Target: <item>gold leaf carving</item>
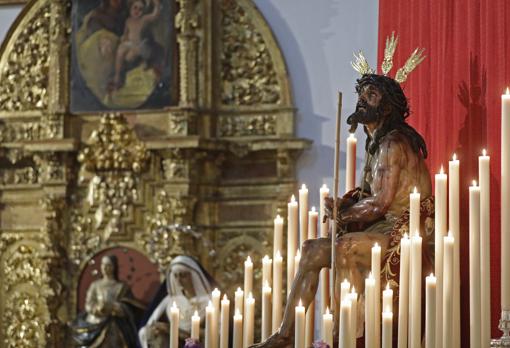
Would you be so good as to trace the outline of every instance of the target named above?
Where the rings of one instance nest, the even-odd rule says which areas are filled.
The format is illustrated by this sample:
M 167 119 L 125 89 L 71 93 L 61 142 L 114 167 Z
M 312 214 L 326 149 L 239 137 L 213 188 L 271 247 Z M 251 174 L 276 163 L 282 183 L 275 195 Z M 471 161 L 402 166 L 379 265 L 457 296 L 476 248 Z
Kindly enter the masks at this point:
M 35 14 L 26 27 L 21 31 L 14 44 L 7 59 L 6 65 L 0 73 L 0 110 L 11 111 L 42 110 L 46 108 L 48 104 L 47 87 L 48 89 L 49 45 L 50 21 L 50 5 L 46 4 Z
M 276 115 L 251 115 L 249 116 L 222 116 L 219 120 L 219 132 L 220 136 L 228 137 L 233 136 L 261 136 L 276 135 Z
M 281 89 L 269 50 L 262 36 L 257 30 L 246 11 L 234 0 L 223 0 L 221 4 L 222 14 L 222 41 L 223 45 L 221 53 L 222 100 L 223 104 L 232 105 L 277 104 L 281 102 Z

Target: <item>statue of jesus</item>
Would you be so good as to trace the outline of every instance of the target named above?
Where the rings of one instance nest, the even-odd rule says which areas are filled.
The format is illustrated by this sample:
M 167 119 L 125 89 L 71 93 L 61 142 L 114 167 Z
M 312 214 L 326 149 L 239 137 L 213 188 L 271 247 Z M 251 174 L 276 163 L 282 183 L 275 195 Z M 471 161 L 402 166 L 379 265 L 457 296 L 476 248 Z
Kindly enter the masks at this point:
M 409 206 L 409 195 L 415 186 L 421 194 L 422 200 L 431 196 L 431 181 L 429 172 L 424 161 L 428 153 L 423 137 L 405 121 L 410 113 L 407 99 L 399 83 L 391 77 L 365 72 L 357 82 L 356 89 L 358 100 L 354 113 L 348 117 L 347 122 L 354 131 L 359 123 L 363 125 L 366 136 L 366 158 L 361 187 L 348 193 L 342 198 L 337 199 L 337 227 L 346 233 L 336 234 L 336 271 L 335 294 L 337 304 L 341 279 L 348 277 L 360 294 L 364 292 L 364 284 L 363 280 L 371 269 L 371 248 L 376 242 L 380 245 L 383 256 L 388 246 L 389 236 L 395 222 Z M 328 237 L 304 241 L 301 248 L 302 255 L 286 306 L 281 326 L 278 331 L 265 341 L 252 347 L 291 347 L 294 339 L 294 309 L 300 299 L 306 308 L 314 298 L 319 280 L 319 274 L 322 268 L 331 266 L 331 241 Z M 326 200 L 327 215 L 332 217 L 333 199 Z

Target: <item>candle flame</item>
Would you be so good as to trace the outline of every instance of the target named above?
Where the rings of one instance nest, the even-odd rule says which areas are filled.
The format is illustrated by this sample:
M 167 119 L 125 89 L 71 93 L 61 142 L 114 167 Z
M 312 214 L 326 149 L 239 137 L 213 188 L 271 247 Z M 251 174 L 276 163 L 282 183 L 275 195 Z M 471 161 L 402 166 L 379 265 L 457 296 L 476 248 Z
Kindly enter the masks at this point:
M 448 231 L 447 236 L 448 238 L 452 238 L 453 240 L 453 235 L 451 231 Z
M 298 249 L 296 254 L 295 257 L 296 259 L 300 259 L 301 258 L 301 254 L 300 249 Z
M 236 293 L 243 292 L 243 291 L 239 286 L 236 291 Z
M 301 298 L 299 301 L 299 303 L 298 307 L 303 307 Z
M 208 307 L 212 307 L 212 303 L 210 299 L 208 302 L 207 308 Z
M 304 182 L 301 187 L 301 190 L 307 190 L 306 184 Z
M 477 181 L 475 180 L 472 181 L 472 186 L 475 187 L 477 186 Z
M 413 193 L 416 194 L 418 193 L 417 187 L 415 186 L 413 190 Z
M 283 259 L 282 258 L 280 250 L 277 250 L 275 258 L 279 260 Z
M 407 233 L 408 232 L 404 233 L 403 239 L 408 239 L 409 237 Z
M 247 299 L 250 300 L 254 300 L 254 298 L 252 293 L 251 291 L 248 295 Z
M 193 315 L 193 316 L 198 317 L 199 315 L 198 316 L 198 312 L 196 309 Z
M 505 95 L 510 95 L 510 88 L 508 87 L 507 86 Z
M 457 160 L 457 156 L 455 152 L 453 155 L 453 159 L 452 157 L 453 161 L 455 161 Z
M 483 149 L 482 151 L 482 155 L 485 156 L 487 155 L 486 149 Z
M 266 254 L 263 258 L 263 262 L 268 262 L 269 260 L 269 256 Z
M 291 197 L 291 201 L 289 202 L 294 203 L 296 202 L 296 200 L 295 195 L 292 195 Z
M 430 274 L 431 279 L 432 278 L 434 277 L 434 273 L 432 271 Z
M 443 165 L 441 165 L 440 170 L 440 174 L 444 174 L 444 170 Z
M 245 265 L 249 265 L 252 264 L 252 261 L 250 256 L 247 256 L 247 258 L 245 262 Z
M 279 220 L 278 221 L 283 219 L 281 217 L 278 213 L 275 219 L 275 220 Z
M 264 287 L 269 287 L 269 283 L 268 280 L 265 280 L 264 283 Z
M 351 294 L 357 294 L 356 291 L 355 287 L 354 285 L 351 289 Z
M 349 138 L 353 138 L 351 139 L 355 138 L 355 134 L 353 133 L 349 133 Z
M 329 307 L 326 308 L 326 313 L 324 314 L 329 315 L 330 314 Z
M 241 314 L 238 308 L 236 309 L 235 310 L 235 316 L 239 317 L 240 315 L 241 317 Z
M 173 301 L 172 305 L 172 309 L 177 309 L 177 306 L 175 301 Z
M 311 211 L 315 213 L 316 211 L 316 210 L 315 206 L 312 206 Z
M 378 243 L 376 241 L 373 247 L 373 248 L 378 249 L 379 247 Z
M 390 289 L 389 284 L 390 283 L 387 283 L 386 288 L 386 290 L 389 290 Z
M 226 292 L 223 297 L 223 301 L 228 301 L 228 298 Z

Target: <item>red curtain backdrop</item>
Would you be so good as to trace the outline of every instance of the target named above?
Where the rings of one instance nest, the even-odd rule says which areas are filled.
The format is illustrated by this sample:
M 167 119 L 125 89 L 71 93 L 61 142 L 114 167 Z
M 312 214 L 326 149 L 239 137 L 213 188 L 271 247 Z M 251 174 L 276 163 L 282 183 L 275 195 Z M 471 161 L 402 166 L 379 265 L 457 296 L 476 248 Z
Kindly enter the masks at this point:
M 510 2 L 506 0 L 380 0 L 379 25 L 378 64 L 382 61 L 386 37 L 394 30 L 400 37 L 395 56 L 395 64 L 390 76 L 403 64 L 415 47 L 426 48 L 426 59 L 410 76 L 403 86 L 410 103 L 412 115 L 408 120 L 426 139 L 429 151 L 428 163 L 432 176 L 439 171 L 441 164 L 447 169 L 453 153 L 457 152 L 461 165 L 461 239 L 460 243 L 461 271 L 461 295 L 462 347 L 469 347 L 469 327 L 468 202 L 468 185 L 478 177 L 478 156 L 485 147 L 491 157 L 491 296 L 492 336 L 498 338 L 501 334 L 497 328 L 500 314 L 500 151 L 501 94 L 510 83 L 510 23 Z

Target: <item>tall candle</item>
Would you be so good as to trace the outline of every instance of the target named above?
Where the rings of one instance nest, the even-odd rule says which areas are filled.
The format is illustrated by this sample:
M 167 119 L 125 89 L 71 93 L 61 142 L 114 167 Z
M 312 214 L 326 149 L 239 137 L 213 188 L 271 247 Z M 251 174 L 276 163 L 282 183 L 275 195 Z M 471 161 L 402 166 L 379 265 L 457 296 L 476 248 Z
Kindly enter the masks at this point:
M 398 348 L 407 348 L 408 336 L 408 324 L 409 302 L 409 278 L 410 256 L 410 240 L 406 232 L 401 240 L 400 249 L 401 247 L 399 285 L 399 296 L 398 331 Z
M 214 337 L 215 339 L 217 333 L 214 331 L 214 327 L 213 323 L 214 319 L 214 307 L 211 301 L 209 301 L 209 303 L 206 308 L 206 318 L 205 339 L 205 348 L 210 348 L 214 347 Z
M 420 229 L 420 193 L 418 192 L 416 187 L 414 187 L 413 191 L 410 195 L 410 210 L 409 227 L 409 231 L 411 237 L 414 233 Z
M 213 326 L 214 333 L 219 332 L 220 327 L 219 326 L 220 306 L 220 302 L 221 292 L 216 288 L 215 288 L 212 293 L 212 301 L 214 309 Z M 213 347 L 216 348 L 218 345 L 219 336 L 217 335 L 216 334 L 216 338 L 213 343 Z
M 351 337 L 352 333 L 350 329 L 351 315 L 351 300 L 347 299 L 342 301 L 341 300 L 339 320 L 340 318 L 339 339 L 339 348 L 349 348 L 351 341 Z
M 253 288 L 253 263 L 249 255 L 244 263 L 244 290 L 245 302 L 248 295 L 248 294 L 252 292 Z
M 241 315 L 244 311 L 244 294 L 243 290 L 239 287 L 238 287 L 235 293 L 235 311 L 240 313 Z
M 195 340 L 199 340 L 200 338 L 200 317 L 197 312 L 196 309 L 192 317 L 191 334 L 191 338 Z
M 326 309 L 329 304 L 329 268 L 323 268 L 320 272 L 320 286 L 321 308 L 321 313 L 325 313 Z M 324 221 L 325 211 L 325 198 L 329 196 L 329 190 L 324 183 L 320 189 L 320 221 L 319 219 L 320 227 L 320 237 L 322 238 L 327 237 L 328 233 L 329 223 L 329 218 Z
M 229 320 L 230 302 L 228 299 L 226 294 L 224 294 L 223 298 L 221 301 L 221 319 L 220 342 L 220 348 L 228 348 L 229 334 Z
M 294 347 L 297 348 L 305 348 L 305 309 L 300 299 L 298 306 L 295 307 L 295 342 Z
M 299 268 L 299 264 L 301 259 L 301 253 L 299 249 L 298 249 L 294 259 L 294 268 L 295 276 L 297 273 Z
M 452 160 L 449 163 L 449 192 L 448 196 L 449 202 L 448 206 L 449 208 L 449 229 L 452 233 L 454 238 L 454 277 L 453 282 L 454 286 L 453 307 L 453 330 L 452 334 L 453 338 L 453 348 L 460 348 L 460 250 L 459 246 L 460 236 L 460 213 L 459 176 L 459 161 L 454 153 Z
M 254 340 L 254 319 L 255 303 L 255 299 L 250 291 L 246 300 L 243 331 L 243 347 L 246 348 L 253 344 Z
M 267 254 L 266 254 L 262 260 L 262 284 L 266 283 L 270 284 L 272 283 L 271 276 L 272 261 Z
M 490 333 L 491 327 L 490 294 L 490 286 L 491 282 L 490 275 L 490 158 L 486 153 L 485 148 L 482 154 L 479 158 L 480 201 L 480 250 L 481 272 L 481 333 L 482 347 L 489 347 L 491 342 L 491 337 Z
M 383 311 L 382 316 L 383 323 L 382 324 L 382 348 L 392 348 L 392 333 L 393 319 L 393 315 L 392 311 Z
M 323 341 L 329 345 L 329 347 L 333 347 L 333 316 L 330 312 L 328 307 L 327 307 L 325 313 L 323 314 L 322 331 L 322 341 Z
M 411 286 L 410 311 L 409 315 L 411 323 L 410 328 L 409 344 L 410 348 L 417 348 L 421 347 L 421 284 L 422 262 L 422 239 L 416 231 L 411 240 Z
M 296 254 L 298 238 L 298 205 L 295 199 L 295 195 L 292 195 L 291 200 L 288 204 L 287 240 L 287 296 L 289 295 L 294 277 L 294 259 Z
M 506 93 L 502 95 L 501 150 L 501 239 L 501 302 L 502 310 L 510 311 L 510 254 L 509 250 L 510 242 L 510 214 L 508 213 L 510 210 L 510 93 L 508 87 Z
M 383 304 L 382 311 L 385 312 L 393 312 L 393 290 L 389 287 L 389 283 L 388 282 L 385 289 L 383 292 Z
M 358 295 L 356 292 L 354 287 L 353 287 L 351 292 L 349 293 L 348 298 L 351 302 L 351 315 L 350 326 L 351 334 L 350 339 L 351 339 L 350 343 L 350 347 L 355 348 L 356 348 L 357 330 L 357 323 L 358 301 Z
M 375 335 L 375 344 L 380 347 L 381 337 L 381 288 L 380 284 L 381 266 L 381 247 L 376 242 L 371 251 L 371 272 L 375 279 L 374 296 L 374 306 L 375 314 L 374 312 Z
M 262 304 L 261 337 L 261 341 L 263 341 L 270 336 L 272 332 L 271 319 L 271 291 L 273 291 L 266 280 L 262 289 Z
M 365 347 L 376 347 L 375 342 L 375 322 L 374 318 L 375 314 L 375 298 L 374 294 L 375 288 L 375 280 L 372 274 L 370 273 L 368 278 L 365 279 Z
M 470 348 L 478 348 L 482 347 L 481 342 L 481 329 L 480 325 L 481 321 L 480 280 L 481 280 L 480 269 L 480 189 L 474 181 L 473 186 L 469 186 L 469 264 L 470 302 Z
M 347 193 L 355 188 L 356 160 L 356 150 L 357 140 L 354 133 L 350 133 L 349 137 L 347 139 L 346 163 L 346 184 L 345 189 Z
M 436 347 L 438 348 L 442 347 L 443 313 L 443 239 L 446 234 L 447 228 L 446 224 L 447 212 L 447 176 L 443 171 L 443 167 L 441 167 L 440 173 L 435 175 L 435 271 L 437 283 L 437 288 L 438 294 L 436 298 Z
M 452 334 L 453 330 L 453 275 L 454 240 L 453 236 L 450 231 L 444 239 L 444 246 L 443 251 L 444 255 L 443 262 L 444 267 L 443 272 L 443 314 L 442 347 L 452 347 L 453 343 L 453 338 Z
M 238 309 L 235 310 L 235 311 L 233 327 L 234 327 L 233 332 L 233 348 L 242 348 L 243 346 L 243 317 L 241 313 L 240 313 Z
M 435 322 L 436 318 L 436 277 L 432 274 L 426 277 L 426 287 L 425 291 L 426 303 L 425 331 L 425 348 L 436 348 L 436 326 Z
M 308 190 L 305 184 L 301 184 L 303 185 L 299 191 L 299 229 L 300 235 L 299 246 L 307 239 L 308 227 Z
M 315 297 L 309 305 L 306 311 L 306 328 L 305 343 L 306 347 L 312 346 L 314 340 L 315 316 Z M 311 209 L 308 214 L 308 239 L 317 239 L 317 234 L 318 213 L 313 205 Z
M 170 348 L 178 348 L 179 338 L 179 309 L 174 301 L 170 310 Z
M 275 256 L 277 251 L 279 251 L 283 250 L 283 228 L 284 222 L 281 216 L 279 215 L 278 214 L 274 220 L 274 226 L 273 247 L 273 259 Z
M 283 259 L 281 255 L 278 249 L 273 264 L 273 294 L 272 323 L 272 333 L 276 332 L 280 325 L 282 318 L 282 265 Z

